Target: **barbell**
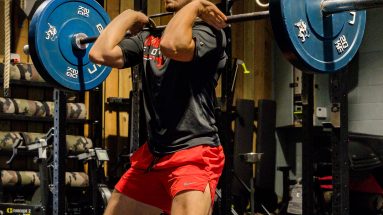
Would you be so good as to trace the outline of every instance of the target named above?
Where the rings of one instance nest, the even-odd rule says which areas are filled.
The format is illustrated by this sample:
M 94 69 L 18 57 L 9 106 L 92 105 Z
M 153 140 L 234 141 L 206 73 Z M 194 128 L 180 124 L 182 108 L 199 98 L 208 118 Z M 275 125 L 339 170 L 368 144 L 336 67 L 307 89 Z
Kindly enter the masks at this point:
M 263 19 L 270 16 L 276 41 L 287 58 L 296 66 L 305 71 L 324 73 L 333 73 L 343 70 L 355 55 L 361 43 L 364 32 L 366 19 L 366 12 L 361 10 L 383 6 L 383 0 L 270 0 L 270 6 L 268 11 L 257 12 L 228 16 L 227 23 Z M 101 6 L 94 0 L 47 0 L 42 3 L 33 15 L 30 25 L 28 39 L 30 55 L 35 66 L 44 79 L 58 87 L 78 91 L 89 90 L 98 86 L 106 79 L 112 69 L 106 66 L 95 64 L 90 61 L 88 55 L 92 44 L 110 21 L 109 16 Z M 147 28 L 143 30 L 162 30 L 164 26 L 153 28 Z

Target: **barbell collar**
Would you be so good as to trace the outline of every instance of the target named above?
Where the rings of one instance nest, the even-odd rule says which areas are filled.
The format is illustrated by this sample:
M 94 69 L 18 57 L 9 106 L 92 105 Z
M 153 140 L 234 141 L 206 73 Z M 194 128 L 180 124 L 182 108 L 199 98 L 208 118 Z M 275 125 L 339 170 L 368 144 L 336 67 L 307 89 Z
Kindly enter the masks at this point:
M 82 50 L 86 50 L 87 46 L 88 48 L 89 43 L 81 43 L 82 40 L 88 38 L 89 38 L 86 34 L 82 33 L 78 33 L 74 35 L 72 39 L 72 46 L 76 48 L 77 49 Z
M 348 11 L 356 11 L 369 9 L 383 7 L 383 0 L 323 0 L 321 4 L 322 12 L 325 14 L 330 14 Z

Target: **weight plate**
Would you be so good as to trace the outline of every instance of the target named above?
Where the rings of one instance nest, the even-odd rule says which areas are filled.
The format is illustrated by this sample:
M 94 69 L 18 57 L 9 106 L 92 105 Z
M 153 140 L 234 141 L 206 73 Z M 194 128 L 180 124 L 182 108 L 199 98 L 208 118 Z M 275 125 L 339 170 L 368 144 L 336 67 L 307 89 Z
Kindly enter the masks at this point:
M 321 73 L 333 73 L 343 70 L 353 58 L 357 52 L 362 41 L 365 28 L 366 18 L 366 11 L 354 11 L 344 12 L 328 15 L 324 15 L 321 10 L 321 0 L 270 0 L 270 14 L 272 26 L 277 43 L 285 55 L 293 65 L 305 71 L 309 71 Z
M 90 0 L 48 0 L 39 6 L 32 19 L 30 24 L 29 37 L 29 46 L 31 58 L 41 76 L 48 82 L 52 83 L 60 88 L 64 88 L 79 91 L 89 90 L 98 86 L 105 80 L 111 71 L 110 67 L 95 64 L 90 61 L 88 56 L 92 43 L 82 49 L 74 45 L 73 37 L 77 34 L 91 36 L 99 35 L 110 21 L 108 14 L 105 11 L 96 1 Z

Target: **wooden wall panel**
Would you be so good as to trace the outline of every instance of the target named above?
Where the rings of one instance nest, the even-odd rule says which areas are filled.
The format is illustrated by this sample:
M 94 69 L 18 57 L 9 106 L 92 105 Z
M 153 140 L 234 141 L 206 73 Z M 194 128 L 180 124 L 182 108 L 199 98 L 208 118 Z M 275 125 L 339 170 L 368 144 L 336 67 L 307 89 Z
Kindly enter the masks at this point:
M 271 88 L 272 73 L 271 68 L 271 45 L 272 37 L 270 24 L 268 20 L 251 21 L 240 23 L 236 23 L 232 25 L 233 54 L 233 58 L 243 59 L 251 73 L 244 75 L 241 68 L 239 68 L 238 78 L 237 76 L 236 98 L 259 100 L 263 98 L 271 98 L 272 93 Z M 258 8 L 254 1 L 247 0 L 243 1 L 235 1 L 233 8 L 233 14 L 247 13 L 255 11 L 264 10 L 264 8 Z
M 127 9 L 133 9 L 134 7 L 134 0 L 121 0 L 120 5 L 120 13 L 121 13 Z
M 236 23 L 232 24 L 232 57 L 235 58 L 239 59 L 244 60 L 245 51 L 244 50 L 245 47 L 244 42 L 244 34 L 243 34 L 245 26 L 245 23 L 241 22 L 243 23 Z M 241 66 L 239 66 L 239 68 L 236 82 L 235 97 L 233 98 L 242 98 L 243 92 L 244 87 L 241 85 L 243 85 L 244 77 L 243 70 Z M 236 1 L 234 5 L 233 6 L 233 14 L 238 14 L 244 11 L 244 1 Z
M 119 70 L 119 78 L 118 80 L 119 92 L 118 91 L 119 97 L 125 98 L 129 98 L 129 93 L 132 89 L 131 69 L 129 68 L 127 69 L 123 69 Z M 120 112 L 119 115 L 119 127 L 118 125 L 119 130 L 118 132 L 120 136 L 120 137 L 124 137 L 125 140 L 127 140 L 129 128 L 128 124 L 129 120 L 129 117 L 127 112 Z M 134 0 L 121 0 L 120 5 L 120 13 L 128 9 L 133 9 L 134 7 Z M 123 142 L 122 142 L 121 144 L 127 144 Z
M 272 45 L 271 47 L 272 40 L 269 38 L 272 38 L 272 32 L 269 20 L 264 20 L 257 23 L 258 30 L 260 37 L 256 42 L 257 52 L 255 52 L 256 65 L 260 65 L 256 69 L 256 77 L 254 81 L 255 91 L 255 100 L 264 99 L 272 99 L 272 82 L 271 53 Z
M 120 5 L 121 1 L 119 0 L 105 0 L 105 4 L 104 2 L 105 8 L 106 10 L 109 15 L 111 20 L 115 18 L 116 16 L 120 14 Z
M 110 150 L 111 161 L 111 165 L 114 165 L 118 155 L 128 143 L 128 127 L 129 117 L 127 112 L 118 112 L 105 109 L 105 105 L 101 104 L 103 108 L 104 117 L 103 122 L 103 134 L 104 146 Z M 113 97 L 128 98 L 132 88 L 131 69 L 127 68 L 128 69 L 113 69 L 104 84 L 103 103 L 106 104 L 108 98 Z M 111 20 L 127 9 L 134 9 L 134 0 L 109 0 L 105 2 L 105 8 L 109 15 Z M 108 172 L 108 168 L 106 168 L 106 172 Z
M 23 11 L 16 5 L 14 5 L 13 13 L 13 19 L 10 23 L 18 23 L 15 25 L 16 24 L 11 24 L 13 28 L 14 35 L 12 35 L 14 49 L 11 51 L 20 55 L 21 61 L 22 62 L 31 62 L 31 61 L 30 57 L 23 52 L 23 50 L 24 46 L 28 44 L 28 39 L 29 23 L 28 19 L 24 16 Z
M 11 37 L 12 43 L 11 47 L 11 52 L 19 54 L 21 58 L 21 62 L 30 62 L 29 56 L 23 53 L 23 47 L 28 44 L 28 32 L 29 22 L 26 18 L 24 13 L 16 3 L 18 1 L 13 0 L 11 4 L 11 29 L 12 27 L 11 33 Z M 4 8 L 4 0 L 0 0 L 0 62 L 3 62 L 4 46 Z
M 107 148 L 111 147 L 110 145 L 115 143 L 109 142 L 111 136 L 117 136 L 117 113 L 113 111 L 105 110 L 104 113 L 104 121 L 103 119 L 104 124 L 103 128 L 104 134 L 103 136 L 105 141 L 105 147 Z M 118 76 L 119 78 L 119 73 L 118 69 L 113 69 L 109 75 L 104 83 L 104 97 L 103 101 L 104 105 L 107 101 L 107 98 L 112 97 L 118 97 L 119 89 L 118 83 L 119 83 Z M 120 0 L 109 0 L 105 2 L 105 8 L 109 15 L 111 20 L 115 18 L 120 12 Z
M 172 17 L 173 16 L 163 16 L 165 17 L 161 17 L 160 25 L 165 25 L 169 22 Z M 167 12 L 165 8 L 165 0 L 161 0 L 161 12 Z
M 260 21 L 251 21 L 240 23 L 236 23 L 232 25 L 232 38 L 233 42 L 232 46 L 233 50 L 233 58 L 238 58 L 244 60 L 248 69 L 252 72 L 249 74 L 244 74 L 242 68 L 239 68 L 235 93 L 235 98 L 248 99 L 254 100 L 257 105 L 257 100 L 262 99 L 271 98 L 272 94 L 271 90 L 272 82 L 271 59 L 271 48 L 272 36 L 269 20 L 262 20 Z M 233 8 L 233 14 L 246 13 L 265 9 L 261 8 L 258 8 L 254 1 L 247 0 L 243 1 L 235 1 Z M 253 136 L 253 151 L 256 151 L 256 135 Z
M 104 99 L 103 103 L 105 104 L 107 100 L 107 98 L 112 97 L 118 97 L 118 70 L 114 68 L 104 83 Z M 104 132 L 104 138 L 106 139 L 111 135 L 117 135 L 116 125 L 117 117 L 117 113 L 113 111 L 105 110 L 104 115 L 104 121 L 103 119 L 104 124 L 103 128 Z M 108 142 L 106 142 L 105 146 L 107 147 L 109 146 Z
M 162 8 L 163 2 L 163 0 L 148 0 L 147 10 L 147 14 L 150 15 L 160 13 Z M 160 18 L 156 18 L 154 19 L 157 25 L 158 24 L 160 23 Z
M 254 21 L 249 21 L 244 23 L 244 28 L 243 35 L 244 41 L 243 52 L 243 59 L 251 73 L 246 75 L 243 79 L 242 85 L 238 85 L 238 87 L 243 88 L 242 91 L 243 92 L 242 97 L 244 99 L 249 99 L 254 100 L 255 95 L 254 86 L 254 82 L 255 76 L 257 71 L 254 69 L 260 65 L 255 65 L 255 54 L 258 48 L 255 45 L 256 40 L 259 36 L 256 32 L 256 27 Z M 253 11 L 255 6 L 255 1 L 244 1 L 244 12 Z
M 165 7 L 165 1 L 163 0 L 148 0 L 148 6 L 147 13 L 149 16 L 155 14 L 162 13 L 166 12 Z M 171 19 L 172 15 L 170 15 L 168 16 L 159 17 L 152 19 L 155 21 L 156 25 L 166 25 L 169 21 Z

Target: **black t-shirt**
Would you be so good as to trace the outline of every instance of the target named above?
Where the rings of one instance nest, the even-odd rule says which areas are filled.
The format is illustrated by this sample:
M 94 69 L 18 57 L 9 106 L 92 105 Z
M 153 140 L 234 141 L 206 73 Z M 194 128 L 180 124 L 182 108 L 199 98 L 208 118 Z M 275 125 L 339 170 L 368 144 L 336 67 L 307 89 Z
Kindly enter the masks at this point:
M 129 67 L 143 62 L 144 71 L 142 87 L 144 94 L 144 105 L 148 131 L 148 144 L 152 153 L 159 156 L 202 144 L 214 146 L 220 145 L 214 112 L 215 87 L 217 84 L 217 80 L 225 66 L 227 56 L 225 52 L 226 42 L 226 38 L 223 30 L 217 30 L 205 24 L 198 24 L 193 27 L 192 33 L 196 45 L 194 59 L 190 62 L 181 62 L 169 59 L 162 55 L 159 48 L 161 35 L 151 35 L 147 32 L 142 32 L 135 36 L 124 40 L 119 45 L 123 51 L 125 62 L 125 67 Z

